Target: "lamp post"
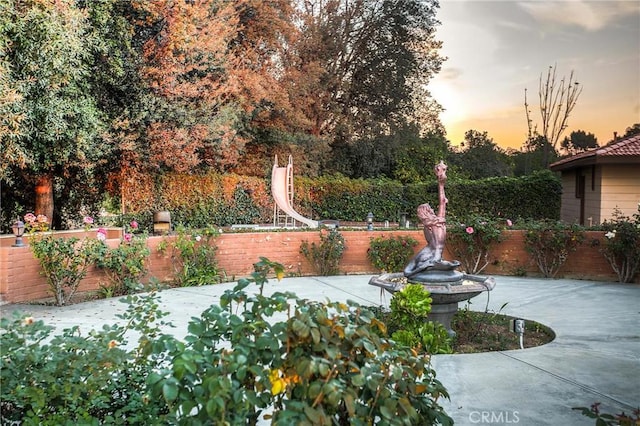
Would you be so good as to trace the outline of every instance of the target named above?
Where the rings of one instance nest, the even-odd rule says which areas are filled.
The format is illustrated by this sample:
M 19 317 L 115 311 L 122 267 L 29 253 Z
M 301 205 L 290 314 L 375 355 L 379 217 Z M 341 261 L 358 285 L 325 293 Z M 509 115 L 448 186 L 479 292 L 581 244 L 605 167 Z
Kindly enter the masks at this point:
M 372 212 L 369 212 L 367 216 L 367 229 L 368 231 L 372 231 L 373 229 L 373 219 L 374 217 Z
M 21 220 L 17 219 L 13 224 L 12 227 L 12 231 L 15 237 L 16 237 L 15 242 L 16 243 L 11 246 L 14 247 L 22 247 L 25 245 L 23 242 L 22 238 L 24 234 L 25 229 L 25 225 Z

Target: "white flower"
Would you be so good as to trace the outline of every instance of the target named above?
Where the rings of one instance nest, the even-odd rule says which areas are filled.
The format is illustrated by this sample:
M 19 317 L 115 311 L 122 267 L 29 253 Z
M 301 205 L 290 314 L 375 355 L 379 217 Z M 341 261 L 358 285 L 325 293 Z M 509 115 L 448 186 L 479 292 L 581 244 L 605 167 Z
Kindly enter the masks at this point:
M 223 229 L 221 228 L 220 227 L 218 231 L 221 235 L 223 233 Z
M 197 242 L 201 241 L 201 238 L 203 238 L 199 235 L 198 234 L 195 238 L 195 239 Z
M 607 232 L 604 236 L 609 239 L 610 239 L 614 238 L 616 234 L 614 229 L 613 233 L 612 231 Z

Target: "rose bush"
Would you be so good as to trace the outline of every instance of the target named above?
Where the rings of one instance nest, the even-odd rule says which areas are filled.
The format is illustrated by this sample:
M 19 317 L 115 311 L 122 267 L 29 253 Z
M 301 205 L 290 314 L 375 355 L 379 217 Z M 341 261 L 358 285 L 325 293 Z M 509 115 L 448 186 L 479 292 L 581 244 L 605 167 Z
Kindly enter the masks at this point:
M 511 220 L 499 220 L 478 215 L 470 215 L 462 219 L 453 219 L 447 227 L 447 246 L 455 260 L 459 260 L 466 273 L 471 274 L 479 274 L 489 265 L 492 260 L 490 256 L 492 247 L 503 240 L 502 231 L 504 228 L 512 225 Z
M 134 219 L 129 225 L 123 229 L 124 233 L 118 247 L 111 249 L 104 245 L 104 251 L 96 259 L 96 265 L 104 270 L 111 284 L 101 286 L 103 294 L 108 297 L 117 296 L 133 293 L 142 289 L 141 280 L 148 271 L 146 264 L 150 251 L 146 244 L 147 240 L 147 233 L 133 234 L 139 228 L 137 223 Z M 104 241 L 106 238 L 106 230 L 100 228 L 97 235 L 99 240 Z
M 637 211 L 632 218 L 623 215 L 620 210 L 615 209 L 612 220 L 603 222 L 602 228 L 605 232 L 605 236 L 604 247 L 600 250 L 618 276 L 620 282 L 625 283 L 632 282 L 640 267 L 640 203 Z
M 56 305 L 61 306 L 67 304 L 76 293 L 81 281 L 86 275 L 89 268 L 104 254 L 105 246 L 98 238 L 89 238 L 85 236 L 81 239 L 75 237 L 69 238 L 60 238 L 55 236 L 53 232 L 45 234 L 32 232 L 30 239 L 30 246 L 42 269 L 41 274 L 45 276 L 50 290 L 54 297 Z M 89 230 L 91 224 L 86 222 L 85 230 Z M 102 235 L 99 229 L 97 236 Z

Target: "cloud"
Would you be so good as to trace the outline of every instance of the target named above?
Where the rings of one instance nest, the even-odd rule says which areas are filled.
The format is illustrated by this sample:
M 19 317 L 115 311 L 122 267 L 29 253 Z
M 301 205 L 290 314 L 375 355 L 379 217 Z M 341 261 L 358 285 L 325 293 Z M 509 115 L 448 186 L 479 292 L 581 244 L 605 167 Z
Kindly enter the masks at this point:
M 568 26 L 575 26 L 580 27 L 588 31 L 597 31 L 604 28 L 618 19 L 627 16 L 640 13 L 640 3 L 636 1 L 620 0 L 598 1 L 570 0 L 563 1 L 523 2 L 519 3 L 520 7 L 526 11 L 535 19 L 539 22 L 546 22 L 555 23 Z
M 440 77 L 444 80 L 455 80 L 461 77 L 463 73 L 463 72 L 460 68 L 450 67 L 446 67 L 442 69 L 442 70 L 439 74 Z

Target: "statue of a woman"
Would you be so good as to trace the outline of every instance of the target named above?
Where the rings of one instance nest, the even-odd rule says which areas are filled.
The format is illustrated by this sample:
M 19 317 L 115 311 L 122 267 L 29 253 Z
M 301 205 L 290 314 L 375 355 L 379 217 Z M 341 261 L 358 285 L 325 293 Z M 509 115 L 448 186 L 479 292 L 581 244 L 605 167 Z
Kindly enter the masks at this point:
M 427 270 L 451 270 L 458 266 L 459 262 L 450 262 L 442 260 L 442 254 L 444 249 L 446 237 L 446 207 L 447 201 L 444 190 L 444 185 L 446 181 L 446 173 L 447 167 L 442 161 L 435 166 L 435 173 L 438 179 L 439 197 L 439 207 L 437 216 L 428 203 L 420 205 L 417 209 L 417 215 L 423 226 L 423 231 L 427 245 L 410 260 L 404 271 L 404 275 L 409 278 Z

